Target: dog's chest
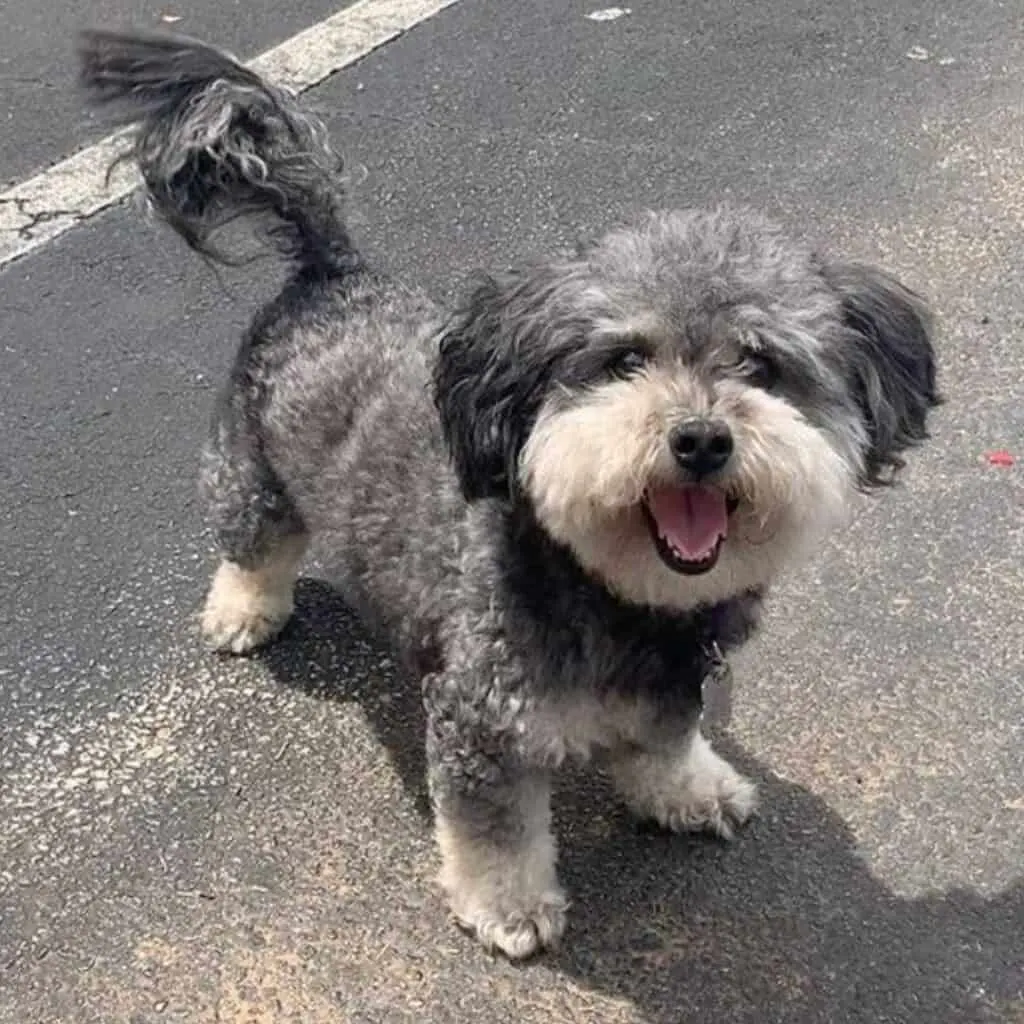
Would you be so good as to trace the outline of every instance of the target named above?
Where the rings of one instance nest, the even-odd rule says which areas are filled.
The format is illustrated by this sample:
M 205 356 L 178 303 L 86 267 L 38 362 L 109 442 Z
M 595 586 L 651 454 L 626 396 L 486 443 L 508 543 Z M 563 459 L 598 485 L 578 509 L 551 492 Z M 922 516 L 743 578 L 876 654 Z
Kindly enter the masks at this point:
M 535 682 L 521 725 L 522 740 L 532 757 L 556 765 L 567 759 L 585 761 L 625 747 L 656 745 L 663 735 L 678 735 L 680 723 L 695 720 L 700 711 L 702 682 L 714 660 L 693 634 L 676 635 L 670 643 L 666 637 L 633 637 L 626 641 L 611 635 L 590 633 L 587 641 L 547 653 L 554 656 L 538 661 L 532 677 Z
M 574 699 L 551 697 L 537 701 L 520 721 L 521 741 L 531 760 L 557 766 L 568 760 L 584 762 L 628 746 L 646 745 L 657 730 L 658 721 L 656 707 L 645 699 L 614 694 L 601 697 L 581 693 Z

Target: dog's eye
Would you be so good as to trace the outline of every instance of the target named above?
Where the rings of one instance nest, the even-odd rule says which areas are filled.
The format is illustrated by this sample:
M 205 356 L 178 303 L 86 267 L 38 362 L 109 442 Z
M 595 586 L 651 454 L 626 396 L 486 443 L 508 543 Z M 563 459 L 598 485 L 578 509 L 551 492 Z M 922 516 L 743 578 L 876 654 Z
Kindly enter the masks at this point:
M 640 348 L 630 348 L 615 353 L 609 360 L 607 364 L 608 371 L 613 375 L 624 379 L 633 376 L 645 368 L 649 358 L 648 354 Z
M 764 390 L 770 390 L 777 385 L 780 375 L 780 370 L 776 361 L 763 352 L 748 352 L 739 363 L 739 370 L 753 385 Z

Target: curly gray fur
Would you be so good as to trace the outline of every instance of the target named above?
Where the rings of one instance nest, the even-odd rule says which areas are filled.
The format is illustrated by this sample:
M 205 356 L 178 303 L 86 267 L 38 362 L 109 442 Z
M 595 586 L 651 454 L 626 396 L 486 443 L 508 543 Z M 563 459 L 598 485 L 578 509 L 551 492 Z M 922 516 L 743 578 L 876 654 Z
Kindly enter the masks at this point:
M 247 215 L 265 218 L 267 234 L 281 252 L 302 264 L 349 270 L 355 258 L 341 214 L 340 161 L 331 151 L 321 123 L 303 113 L 286 90 L 273 86 L 223 52 L 198 41 L 167 35 L 131 35 L 102 31 L 85 32 L 80 41 L 81 81 L 96 103 L 116 107 L 123 122 L 138 122 L 131 150 L 122 157 L 137 162 L 154 208 L 193 249 L 228 263 L 231 257 L 212 246 L 210 237 L 228 222 Z
M 522 958 L 557 940 L 565 924 L 565 899 L 557 880 L 548 799 L 550 774 L 565 758 L 606 759 L 630 806 L 672 828 L 705 828 L 727 837 L 752 813 L 753 787 L 712 751 L 698 730 L 703 679 L 720 658 L 755 629 L 765 589 L 801 541 L 860 485 L 874 486 L 926 432 L 926 415 L 937 400 L 931 332 L 922 302 L 887 275 L 821 258 L 787 239 L 778 227 L 746 210 L 654 214 L 612 232 L 581 251 L 485 280 L 448 314 L 421 293 L 372 272 L 353 249 L 341 220 L 336 171 L 321 136 L 287 96 L 216 50 L 191 41 L 91 34 L 84 47 L 84 78 L 100 100 L 124 100 L 143 120 L 133 151 L 163 217 L 194 246 L 205 250 L 211 230 L 236 216 L 273 214 L 283 226 L 277 240 L 300 267 L 247 332 L 219 401 L 202 472 L 221 560 L 202 619 L 212 645 L 241 653 L 273 638 L 292 612 L 292 588 L 308 537 L 318 540 L 350 600 L 393 641 L 425 695 L 429 776 L 443 861 L 442 880 L 455 916 L 489 946 Z M 668 451 L 672 429 L 694 415 L 718 417 L 735 435 L 735 453 L 707 488 L 733 496 L 719 560 L 681 574 L 659 555 L 640 508 L 651 488 L 696 486 Z M 762 528 L 775 518 L 775 530 L 749 540 L 741 527 Z

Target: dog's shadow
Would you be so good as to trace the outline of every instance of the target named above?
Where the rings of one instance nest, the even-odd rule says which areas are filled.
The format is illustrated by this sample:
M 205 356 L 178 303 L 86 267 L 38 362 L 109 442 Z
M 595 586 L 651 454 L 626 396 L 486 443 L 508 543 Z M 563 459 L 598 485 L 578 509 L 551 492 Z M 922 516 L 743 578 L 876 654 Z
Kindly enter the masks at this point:
M 819 797 L 778 777 L 720 738 L 721 751 L 760 783 L 763 812 L 734 844 L 662 834 L 635 826 L 598 775 L 570 773 L 559 790 L 555 811 L 562 851 L 561 874 L 573 898 L 570 931 L 563 949 L 547 956 L 547 962 L 587 989 L 633 1004 L 644 1018 L 658 1024 L 808 1022 L 827 1024 L 978 1024 L 1024 1020 L 1024 881 L 992 899 L 959 890 L 915 899 L 898 898 L 874 877 L 859 854 L 849 828 Z M 360 703 L 420 811 L 429 813 L 424 778 L 422 714 L 418 686 L 399 683 L 379 649 L 361 631 L 340 597 L 326 584 L 306 578 L 298 587 L 298 612 L 282 641 L 262 655 L 277 680 L 320 697 Z

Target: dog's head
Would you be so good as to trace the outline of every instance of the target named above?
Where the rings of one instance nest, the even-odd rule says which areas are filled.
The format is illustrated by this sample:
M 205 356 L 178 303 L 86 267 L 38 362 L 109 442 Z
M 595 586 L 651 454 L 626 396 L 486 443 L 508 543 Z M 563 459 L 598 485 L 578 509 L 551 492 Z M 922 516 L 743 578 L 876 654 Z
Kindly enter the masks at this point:
M 716 601 L 770 581 L 780 567 L 843 518 L 854 490 L 885 484 L 902 464 L 900 452 L 926 436 L 926 412 L 938 402 L 928 319 L 920 300 L 887 274 L 857 265 L 830 263 L 784 238 L 776 227 L 747 211 L 652 215 L 633 227 L 614 231 L 566 261 L 543 263 L 481 284 L 443 330 L 435 376 L 436 401 L 465 497 L 529 501 L 540 524 L 609 588 L 633 602 L 681 609 Z

